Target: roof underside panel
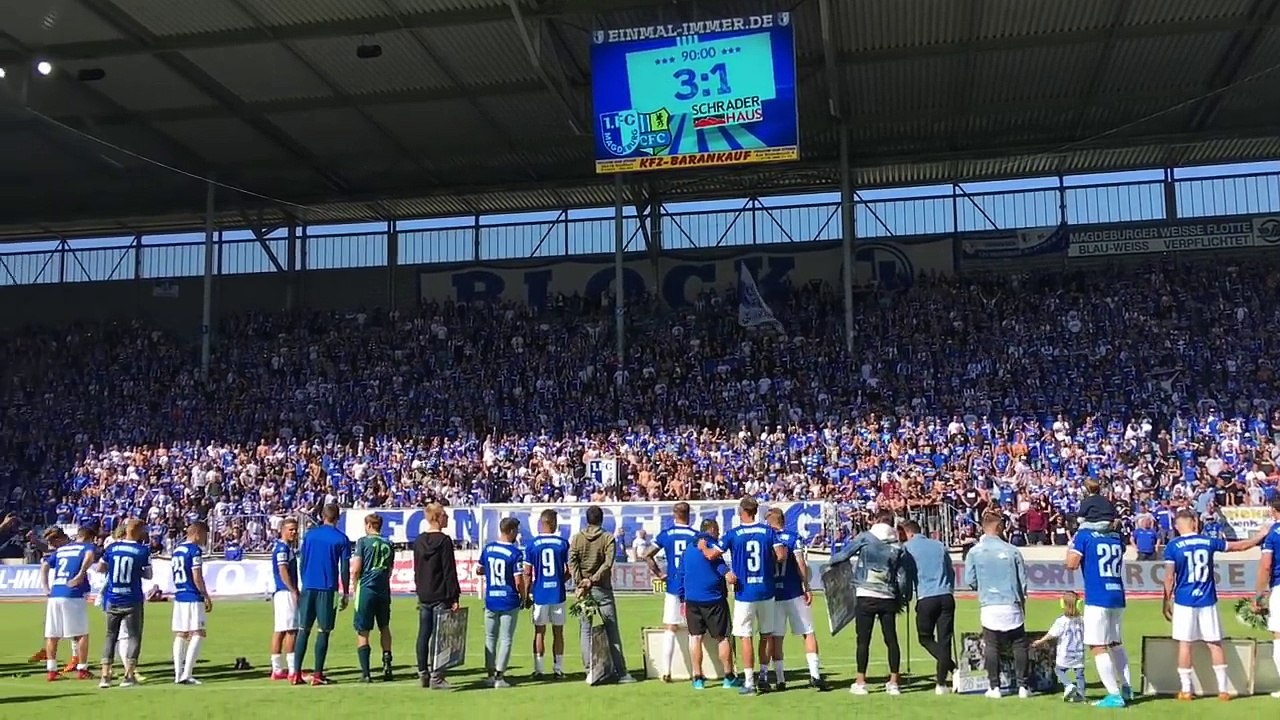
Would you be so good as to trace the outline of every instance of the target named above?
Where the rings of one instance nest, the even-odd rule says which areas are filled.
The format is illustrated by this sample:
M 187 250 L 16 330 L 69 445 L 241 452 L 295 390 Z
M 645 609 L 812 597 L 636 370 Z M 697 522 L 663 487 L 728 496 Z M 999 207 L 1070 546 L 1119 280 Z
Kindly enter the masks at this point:
M 694 7 L 665 0 L 518 0 L 523 30 L 506 0 L 70 0 L 0 3 L 0 65 L 11 70 L 0 84 L 0 152 L 9 161 L 0 173 L 0 239 L 68 233 L 201 225 L 201 181 L 165 169 L 172 167 L 250 191 L 238 203 L 270 220 L 291 214 L 310 222 L 512 211 L 611 203 L 612 180 L 593 173 L 589 54 L 591 30 L 790 10 L 795 31 L 801 163 L 646 175 L 637 184 L 677 199 L 834 187 L 842 126 L 849 132 L 853 178 L 862 188 L 1268 158 L 1280 153 L 1280 12 L 1270 0 L 835 0 L 832 26 L 824 29 L 818 3 L 789 0 L 705 0 Z M 48 79 L 13 71 L 40 59 L 51 59 L 58 70 Z M 362 43 L 382 46 L 377 58 L 356 57 Z M 78 70 L 103 69 L 99 81 L 78 81 Z M 239 223 L 239 211 L 219 213 L 218 222 Z

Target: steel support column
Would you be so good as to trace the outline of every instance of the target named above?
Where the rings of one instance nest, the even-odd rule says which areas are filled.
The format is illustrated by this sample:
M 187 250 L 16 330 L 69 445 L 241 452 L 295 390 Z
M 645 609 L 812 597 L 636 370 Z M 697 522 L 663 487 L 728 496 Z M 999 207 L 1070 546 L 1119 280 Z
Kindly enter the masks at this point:
M 842 125 L 840 129 L 840 163 L 841 193 L 843 292 L 845 339 L 846 354 L 852 356 L 854 345 L 853 287 L 855 276 L 853 245 L 856 233 L 856 220 L 854 210 L 854 194 L 850 164 L 850 137 L 847 125 Z
M 211 355 L 212 292 L 215 256 L 214 252 L 215 192 L 217 186 L 210 180 L 206 185 L 206 200 L 203 285 L 201 325 L 200 333 L 201 339 L 201 368 L 203 379 L 208 380 Z
M 614 285 L 616 349 L 620 366 L 625 368 L 625 310 L 624 267 L 623 262 L 625 242 L 624 203 L 624 180 L 622 174 L 615 174 L 614 179 L 615 205 L 615 281 Z

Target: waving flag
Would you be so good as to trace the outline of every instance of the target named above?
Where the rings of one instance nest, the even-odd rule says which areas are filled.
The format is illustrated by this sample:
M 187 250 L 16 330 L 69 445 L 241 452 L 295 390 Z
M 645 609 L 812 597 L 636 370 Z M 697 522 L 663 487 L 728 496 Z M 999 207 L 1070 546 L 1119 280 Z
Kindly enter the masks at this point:
M 746 264 L 740 264 L 739 299 L 738 319 L 741 326 L 748 327 L 772 326 L 781 332 L 783 327 L 764 300 L 754 279 Z

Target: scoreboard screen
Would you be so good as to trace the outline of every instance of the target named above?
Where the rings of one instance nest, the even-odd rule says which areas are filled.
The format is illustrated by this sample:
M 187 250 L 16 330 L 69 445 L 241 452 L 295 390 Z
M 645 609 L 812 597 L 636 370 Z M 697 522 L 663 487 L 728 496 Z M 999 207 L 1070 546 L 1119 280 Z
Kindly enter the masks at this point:
M 796 160 L 799 154 L 796 101 L 794 39 L 790 13 L 766 15 L 593 32 L 591 53 L 596 171 L 602 174 Z

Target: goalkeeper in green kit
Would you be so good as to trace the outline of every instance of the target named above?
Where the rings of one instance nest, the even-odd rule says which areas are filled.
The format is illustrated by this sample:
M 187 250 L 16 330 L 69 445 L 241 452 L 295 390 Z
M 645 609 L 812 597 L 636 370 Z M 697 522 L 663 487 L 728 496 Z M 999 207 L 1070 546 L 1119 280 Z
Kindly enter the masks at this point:
M 392 681 L 392 640 L 389 624 L 391 600 L 390 577 L 393 566 L 394 552 L 392 546 L 381 534 L 382 518 L 376 514 L 370 514 L 364 519 L 366 534 L 358 540 L 354 548 L 350 565 L 351 586 L 355 587 L 354 618 L 353 623 L 357 636 L 357 650 L 362 683 L 372 682 L 369 634 L 377 625 L 382 651 L 382 681 Z

